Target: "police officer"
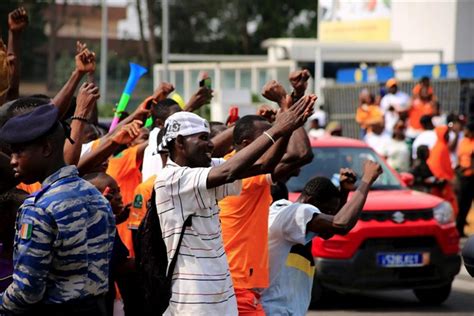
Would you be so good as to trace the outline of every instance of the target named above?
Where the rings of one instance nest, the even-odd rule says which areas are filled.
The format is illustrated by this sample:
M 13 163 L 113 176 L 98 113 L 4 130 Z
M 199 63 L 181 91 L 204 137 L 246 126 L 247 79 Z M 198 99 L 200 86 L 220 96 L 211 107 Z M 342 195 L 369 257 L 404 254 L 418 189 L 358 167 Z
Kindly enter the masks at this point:
M 11 157 L 10 163 L 17 179 L 27 184 L 41 182 L 42 186 L 39 191 L 29 196 L 21 206 L 17 217 L 13 259 L 14 263 L 13 282 L 0 296 L 0 313 L 29 315 L 33 313 L 37 315 L 85 315 L 90 316 L 105 315 L 104 296 L 108 289 L 109 260 L 111 255 L 115 233 L 115 223 L 109 203 L 95 187 L 79 177 L 75 166 L 67 166 L 64 161 L 63 150 L 65 139 L 65 131 L 62 124 L 58 121 L 58 109 L 50 104 L 40 106 L 28 113 L 10 118 L 0 130 L 0 139 L 10 145 Z

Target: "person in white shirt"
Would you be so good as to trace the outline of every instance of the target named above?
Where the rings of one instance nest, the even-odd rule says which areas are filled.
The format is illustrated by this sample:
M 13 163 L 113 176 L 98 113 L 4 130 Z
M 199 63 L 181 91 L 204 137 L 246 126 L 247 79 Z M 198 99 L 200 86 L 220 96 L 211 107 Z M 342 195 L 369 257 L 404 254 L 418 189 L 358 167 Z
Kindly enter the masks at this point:
M 356 224 L 363 207 L 371 185 L 382 172 L 381 166 L 375 162 L 367 161 L 364 166 L 364 173 L 358 188 L 346 204 L 348 192 L 355 188 L 355 173 L 350 169 L 341 169 L 340 175 L 341 187 L 345 189 L 340 192 L 329 179 L 322 177 L 317 177 L 310 180 L 305 186 L 302 193 L 295 203 L 284 199 L 274 202 L 270 208 L 269 221 L 269 240 L 270 286 L 262 292 L 262 303 L 267 315 L 305 315 L 309 305 L 313 278 L 305 276 L 305 282 L 299 283 L 291 281 L 284 269 L 292 246 L 298 244 L 306 244 L 315 236 L 326 239 L 330 238 L 335 234 L 347 234 Z
M 394 78 L 390 78 L 386 83 L 386 87 L 388 90 L 388 92 L 381 100 L 380 106 L 382 111 L 384 112 L 385 122 L 385 127 L 388 132 L 392 132 L 394 124 L 400 119 L 405 119 L 407 115 L 407 111 L 409 110 L 410 97 L 404 92 L 398 90 L 398 81 Z
M 422 145 L 426 146 L 431 150 L 437 142 L 437 136 L 434 130 L 434 125 L 433 125 L 431 116 L 425 115 L 420 118 L 420 122 L 422 126 L 423 130 L 415 139 L 412 145 L 412 159 L 416 159 L 417 148 Z
M 158 152 L 158 148 L 156 140 L 160 129 L 163 128 L 166 119 L 173 114 L 181 111 L 181 109 L 177 102 L 168 98 L 163 100 L 159 101 L 152 105 L 151 110 L 153 121 L 153 128 L 150 132 L 148 146 L 145 148 L 142 169 L 142 180 L 145 181 L 150 177 L 157 174 L 163 167 L 163 165 L 160 154 Z
M 405 139 L 405 134 L 406 124 L 400 119 L 395 125 L 393 131 L 393 135 L 388 142 L 382 149 L 382 155 L 387 159 L 387 163 L 398 172 L 408 172 L 410 168 L 410 151 Z
M 367 122 L 368 126 L 368 130 L 366 135 L 364 137 L 364 142 L 374 149 L 379 155 L 384 156 L 386 150 L 385 149 L 388 143 L 390 142 L 391 138 L 390 134 L 384 128 L 384 123 L 382 119 L 375 118 L 374 120 Z
M 209 138 L 209 125 L 207 121 L 194 114 L 186 112 L 179 112 L 172 115 L 166 120 L 162 146 L 169 150 L 169 158 L 165 167 L 158 173 L 155 183 L 156 205 L 164 242 L 168 251 L 169 263 L 175 254 L 181 230 L 187 217 L 192 216 L 192 225 L 186 228 L 174 271 L 172 281 L 172 296 L 165 315 L 237 315 L 237 305 L 228 264 L 223 245 L 219 217 L 219 210 L 217 202 L 226 196 L 239 194 L 241 188 L 240 179 L 259 174 L 260 169 L 257 161 L 273 144 L 287 140 L 295 129 L 302 126 L 312 112 L 315 96 L 306 96 L 290 108 L 279 113 L 273 126 L 227 161 L 211 159 L 213 145 Z

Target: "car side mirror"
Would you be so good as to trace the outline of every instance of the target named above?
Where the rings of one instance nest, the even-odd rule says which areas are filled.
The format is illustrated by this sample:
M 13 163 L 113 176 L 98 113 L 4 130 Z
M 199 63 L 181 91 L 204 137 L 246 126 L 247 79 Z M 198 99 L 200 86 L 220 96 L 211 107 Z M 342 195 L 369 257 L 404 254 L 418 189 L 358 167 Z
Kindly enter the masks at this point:
M 414 177 L 411 173 L 403 172 L 399 174 L 402 182 L 408 187 L 409 187 L 413 186 L 414 182 Z

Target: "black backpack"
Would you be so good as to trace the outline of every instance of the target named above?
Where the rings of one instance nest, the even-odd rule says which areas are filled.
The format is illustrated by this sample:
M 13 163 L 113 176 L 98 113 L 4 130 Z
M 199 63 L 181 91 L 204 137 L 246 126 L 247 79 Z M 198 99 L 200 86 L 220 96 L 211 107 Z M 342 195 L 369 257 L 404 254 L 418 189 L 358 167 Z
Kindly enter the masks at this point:
M 192 226 L 192 214 L 186 219 L 182 228 L 177 248 L 167 272 L 168 261 L 166 246 L 162 238 L 162 232 L 155 202 L 156 198 L 154 189 L 152 195 L 147 204 L 147 211 L 145 216 L 139 226 L 137 233 L 137 237 L 135 246 L 136 254 L 136 264 L 144 291 L 145 301 L 145 310 L 147 315 L 162 315 L 168 307 L 172 295 L 171 290 L 173 272 L 175 267 L 179 251 L 186 227 Z

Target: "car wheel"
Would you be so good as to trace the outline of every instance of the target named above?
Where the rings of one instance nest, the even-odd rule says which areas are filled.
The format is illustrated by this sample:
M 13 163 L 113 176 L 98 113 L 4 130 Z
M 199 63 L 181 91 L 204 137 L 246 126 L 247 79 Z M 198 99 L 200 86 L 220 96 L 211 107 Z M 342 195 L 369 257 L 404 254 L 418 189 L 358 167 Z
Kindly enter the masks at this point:
M 326 288 L 319 282 L 315 279 L 313 283 L 313 285 L 311 295 L 311 299 L 310 306 L 314 307 L 315 306 L 320 305 L 320 303 L 324 301 L 328 294 L 328 289 Z
M 449 297 L 451 290 L 452 285 L 450 284 L 443 286 L 435 288 L 423 289 L 414 289 L 414 293 L 420 302 L 431 305 L 437 305 L 441 304 Z

